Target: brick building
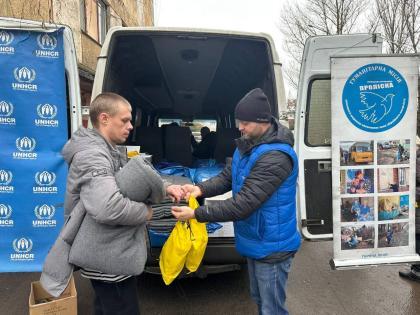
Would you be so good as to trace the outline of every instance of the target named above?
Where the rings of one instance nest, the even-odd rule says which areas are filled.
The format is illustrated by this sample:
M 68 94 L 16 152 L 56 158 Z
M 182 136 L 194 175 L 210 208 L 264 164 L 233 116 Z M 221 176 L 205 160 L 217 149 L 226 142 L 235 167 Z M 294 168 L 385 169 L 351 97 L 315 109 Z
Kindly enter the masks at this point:
M 63 24 L 67 25 L 72 29 L 77 53 L 80 83 L 82 106 L 88 106 L 90 101 L 97 60 L 103 42 L 108 29 L 114 26 L 153 26 L 153 0 L 35 0 L 0 0 L 0 17 L 9 17 Z

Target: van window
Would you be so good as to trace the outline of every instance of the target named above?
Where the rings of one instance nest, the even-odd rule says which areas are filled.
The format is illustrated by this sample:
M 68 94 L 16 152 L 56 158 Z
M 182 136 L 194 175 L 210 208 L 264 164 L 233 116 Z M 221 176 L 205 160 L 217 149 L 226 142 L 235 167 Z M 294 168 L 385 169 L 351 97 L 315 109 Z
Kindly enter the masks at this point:
M 190 126 L 189 126 L 196 141 L 200 142 L 202 140 L 200 131 L 202 127 L 206 127 L 205 126 L 209 128 L 211 132 L 215 132 L 217 128 L 217 121 L 214 119 L 195 119 Z
M 194 119 L 193 122 L 193 126 L 191 126 L 192 131 L 200 131 L 201 128 L 205 126 L 209 128 L 211 132 L 212 131 L 216 131 L 217 123 L 218 122 L 214 119 Z
M 182 122 L 182 119 L 172 118 L 159 118 L 158 123 L 158 127 L 162 127 L 162 125 L 168 125 L 174 123 L 175 123 L 179 126 L 181 126 Z
M 309 146 L 330 146 L 331 140 L 331 82 L 330 78 L 326 79 L 316 79 L 311 81 L 309 87 L 305 133 L 305 144 Z

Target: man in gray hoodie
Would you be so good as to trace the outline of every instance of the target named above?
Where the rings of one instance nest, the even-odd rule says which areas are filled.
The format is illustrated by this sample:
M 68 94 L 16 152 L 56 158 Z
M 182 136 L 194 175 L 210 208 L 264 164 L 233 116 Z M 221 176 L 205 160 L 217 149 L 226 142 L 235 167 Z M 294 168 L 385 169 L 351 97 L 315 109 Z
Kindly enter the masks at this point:
M 69 258 L 70 262 L 81 267 L 82 276 L 90 279 L 95 293 L 95 314 L 139 314 L 138 294 L 136 278 L 132 276 L 138 274 L 143 270 L 147 254 L 143 232 L 127 235 L 133 232 L 133 226 L 141 226 L 152 217 L 152 207 L 144 203 L 134 201 L 122 195 L 116 183 L 115 174 L 126 163 L 126 158 L 117 148 L 117 144 L 124 143 L 133 127 L 131 123 L 131 106 L 127 100 L 115 93 L 102 93 L 95 98 L 90 107 L 90 118 L 94 129 L 81 128 L 74 133 L 63 149 L 62 153 L 69 166 L 65 202 L 65 216 L 70 217 L 77 204 L 81 202 L 86 210 L 87 220 L 91 220 L 90 227 L 98 226 L 98 230 L 83 231 L 83 235 L 96 241 L 81 240 L 77 246 L 73 246 Z M 181 187 L 172 185 L 166 188 L 166 194 L 179 201 L 183 194 Z M 103 257 L 101 266 L 94 266 L 91 262 L 99 256 Z M 128 242 L 134 240 L 137 246 L 129 246 Z M 115 274 L 110 274 L 112 270 L 119 271 Z M 77 252 L 75 248 L 83 250 Z M 137 245 L 141 242 L 142 246 Z M 101 233 L 105 235 L 96 235 Z

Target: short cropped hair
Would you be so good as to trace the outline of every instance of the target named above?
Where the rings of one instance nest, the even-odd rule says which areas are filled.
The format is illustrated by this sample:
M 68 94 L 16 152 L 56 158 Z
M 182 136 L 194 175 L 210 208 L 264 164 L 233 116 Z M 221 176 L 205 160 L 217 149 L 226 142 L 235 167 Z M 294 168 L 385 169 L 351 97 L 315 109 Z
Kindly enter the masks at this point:
M 89 114 L 91 122 L 94 127 L 98 127 L 99 122 L 98 118 L 101 113 L 106 113 L 112 116 L 118 112 L 118 108 L 117 103 L 125 104 L 131 108 L 130 103 L 123 97 L 117 94 L 109 92 L 105 92 L 100 94 L 95 97 L 90 106 Z

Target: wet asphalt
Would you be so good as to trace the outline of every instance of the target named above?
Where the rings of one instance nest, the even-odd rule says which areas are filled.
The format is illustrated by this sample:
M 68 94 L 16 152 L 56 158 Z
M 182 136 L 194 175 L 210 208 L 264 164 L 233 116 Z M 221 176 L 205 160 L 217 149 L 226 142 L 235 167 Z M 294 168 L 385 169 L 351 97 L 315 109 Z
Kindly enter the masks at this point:
M 291 314 L 379 314 L 403 314 L 407 315 L 420 314 L 420 283 L 400 279 L 397 271 L 408 266 L 384 266 L 353 270 L 335 271 L 330 268 L 329 261 L 332 256 L 332 241 L 313 242 L 305 241 L 295 259 L 289 278 L 287 304 Z M 223 274 L 211 275 L 204 279 L 188 278 L 178 280 L 166 287 L 159 275 L 144 274 L 138 278 L 139 288 L 139 298 L 142 314 L 257 314 L 257 309 L 249 296 L 247 270 L 245 268 L 239 271 L 229 272 Z M 31 282 L 39 279 L 39 273 L 0 273 L 0 313 L 11 315 L 28 314 L 28 300 Z M 76 272 L 76 285 L 78 293 L 78 314 L 92 314 L 93 291 L 88 280 L 82 278 Z

